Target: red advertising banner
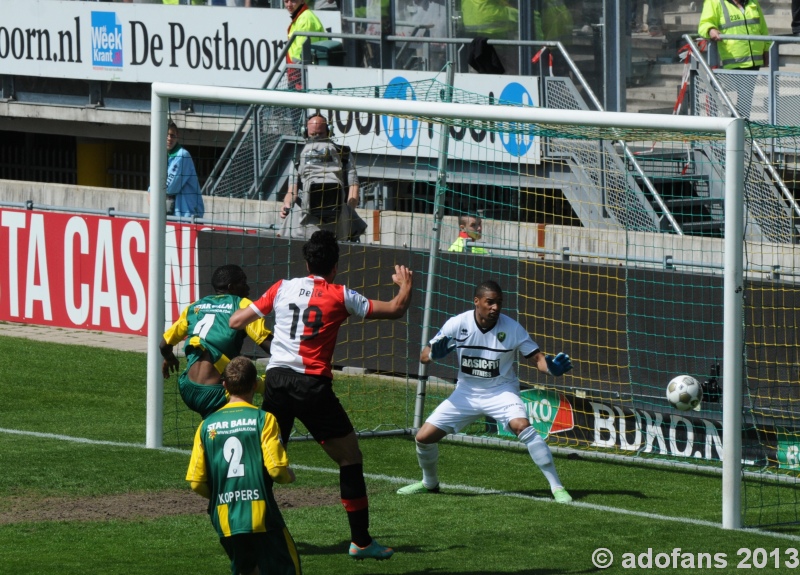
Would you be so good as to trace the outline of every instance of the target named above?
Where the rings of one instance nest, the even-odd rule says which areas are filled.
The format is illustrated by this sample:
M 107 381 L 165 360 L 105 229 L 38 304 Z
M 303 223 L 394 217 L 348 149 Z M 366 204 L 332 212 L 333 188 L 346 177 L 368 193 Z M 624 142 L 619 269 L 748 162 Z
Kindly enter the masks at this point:
M 0 208 L 0 288 L 0 320 L 70 328 L 81 328 L 141 335 L 147 334 L 148 239 L 149 221 L 80 214 L 69 214 Z M 201 225 L 168 223 L 167 227 L 166 248 L 165 322 L 168 326 L 178 317 L 183 307 L 198 299 L 197 235 Z

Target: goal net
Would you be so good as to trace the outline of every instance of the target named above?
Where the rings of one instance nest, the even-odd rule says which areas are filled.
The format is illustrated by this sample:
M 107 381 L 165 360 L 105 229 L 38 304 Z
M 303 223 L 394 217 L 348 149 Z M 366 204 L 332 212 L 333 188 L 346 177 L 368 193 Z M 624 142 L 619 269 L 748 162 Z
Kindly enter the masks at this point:
M 158 346 L 163 331 L 194 298 L 211 293 L 210 276 L 216 267 L 234 262 L 245 269 L 254 299 L 279 279 L 306 275 L 301 249 L 308 229 L 280 218 L 286 192 L 295 181 L 306 118 L 319 112 L 327 119 L 334 143 L 348 147 L 359 176 L 358 213 L 367 230 L 354 241 L 341 240 L 337 281 L 372 299 L 390 300 L 396 290 L 391 279 L 395 264 L 414 270 L 415 292 L 411 310 L 401 321 L 348 321 L 342 326 L 334 357 L 334 388 L 360 434 L 409 434 L 453 390 L 459 368 L 450 357 L 426 367 L 419 364 L 419 351 L 450 316 L 472 309 L 475 284 L 490 278 L 504 289 L 503 311 L 522 324 L 545 353 L 568 352 L 576 367 L 561 378 L 546 376 L 519 357 L 518 373 L 531 422 L 552 448 L 626 460 L 653 461 L 722 474 L 726 492 L 722 523 L 729 527 L 796 521 L 800 508 L 795 494 L 800 458 L 796 329 L 799 309 L 795 263 L 797 232 L 792 202 L 778 189 L 747 197 L 744 181 L 760 177 L 763 191 L 773 185 L 749 150 L 759 141 L 787 159 L 798 134 L 732 119 L 602 113 L 538 108 L 537 87 L 518 84 L 500 94 L 484 94 L 435 81 L 413 82 L 394 80 L 385 85 L 340 89 L 263 91 L 154 84 L 151 179 L 163 182 L 163 138 L 168 117 L 183 127 L 182 145 L 216 160 L 215 168 L 202 176 L 206 216 L 200 221 L 167 221 L 169 227 L 196 226 L 196 274 L 185 293 L 168 293 L 165 303 L 151 288 L 164 280 L 165 263 L 151 251 L 148 444 L 189 446 L 199 418 L 183 405 L 174 376 L 161 388 Z M 698 379 L 705 394 L 698 410 L 679 411 L 666 400 L 667 383 L 682 373 Z M 480 420 L 455 438 L 496 445 L 516 445 L 514 436 L 491 420 Z M 152 202 L 151 250 L 163 248 L 164 202 Z M 549 103 L 574 99 L 575 93 L 554 84 Z M 265 362 L 263 351 L 249 343 L 242 352 Z M 178 111 L 178 100 L 192 100 L 191 114 Z M 307 433 L 298 423 L 292 437 L 302 439 Z

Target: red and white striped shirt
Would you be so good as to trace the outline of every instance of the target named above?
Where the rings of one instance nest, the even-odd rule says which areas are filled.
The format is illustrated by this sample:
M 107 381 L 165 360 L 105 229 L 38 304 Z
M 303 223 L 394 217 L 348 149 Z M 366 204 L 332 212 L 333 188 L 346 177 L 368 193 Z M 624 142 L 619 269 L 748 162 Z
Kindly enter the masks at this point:
M 331 284 L 316 275 L 288 280 L 282 280 L 274 284 L 257 300 L 249 306 L 261 317 L 275 311 L 274 338 L 271 345 L 271 356 L 267 369 L 278 367 L 287 367 L 301 373 L 332 377 L 331 361 L 340 325 L 351 315 L 364 319 L 373 309 L 372 301 L 353 290 L 349 290 L 343 285 Z

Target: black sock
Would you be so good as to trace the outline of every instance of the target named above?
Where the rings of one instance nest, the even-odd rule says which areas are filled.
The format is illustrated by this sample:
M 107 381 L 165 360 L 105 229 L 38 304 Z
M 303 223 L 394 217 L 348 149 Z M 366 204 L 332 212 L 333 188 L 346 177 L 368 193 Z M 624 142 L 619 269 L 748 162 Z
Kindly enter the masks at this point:
M 340 468 L 340 490 L 342 503 L 346 511 L 351 531 L 351 540 L 360 547 L 367 547 L 373 541 L 368 531 L 369 523 L 369 514 L 367 493 L 362 464 L 352 464 Z

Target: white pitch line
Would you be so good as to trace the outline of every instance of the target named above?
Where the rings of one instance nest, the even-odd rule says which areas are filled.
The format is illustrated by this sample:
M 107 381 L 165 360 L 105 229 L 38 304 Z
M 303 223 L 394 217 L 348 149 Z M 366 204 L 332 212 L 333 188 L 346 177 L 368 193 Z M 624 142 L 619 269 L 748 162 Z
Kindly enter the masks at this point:
M 466 485 L 441 483 L 441 488 L 446 490 L 467 492 L 482 495 L 493 495 L 568 506 L 637 517 L 721 529 L 722 525 L 710 521 L 680 517 L 668 516 L 576 501 L 568 504 L 558 504 L 552 499 L 499 490 L 495 490 Z M 12 434 L 64 441 L 83 444 L 130 448 L 148 449 L 145 444 L 140 444 L 89 439 L 56 434 L 0 428 L 0 434 Z M 800 536 L 754 529 L 742 529 L 741 532 L 794 541 L 800 541 Z M 405 484 L 412 483 L 417 480 L 393 476 L 365 473 L 365 478 L 396 484 Z M 338 474 L 339 470 L 335 468 L 324 468 L 292 464 L 292 469 L 321 473 Z M 159 451 L 189 455 L 192 451 L 178 448 L 161 447 L 154 450 Z

